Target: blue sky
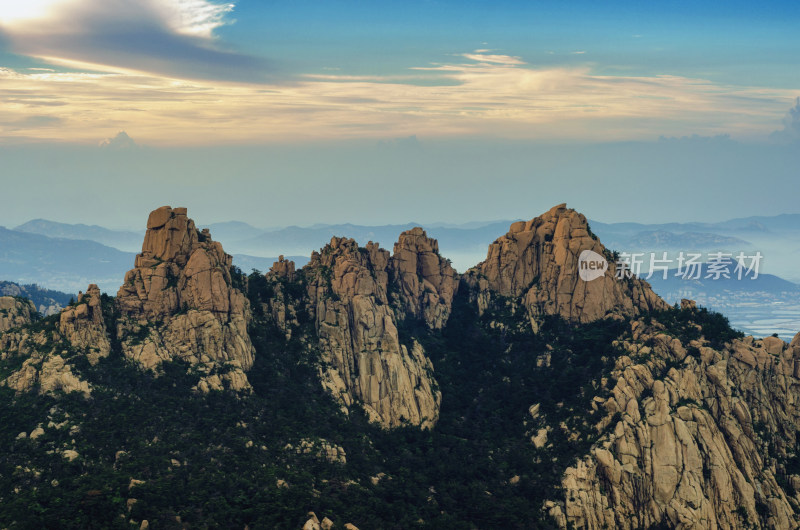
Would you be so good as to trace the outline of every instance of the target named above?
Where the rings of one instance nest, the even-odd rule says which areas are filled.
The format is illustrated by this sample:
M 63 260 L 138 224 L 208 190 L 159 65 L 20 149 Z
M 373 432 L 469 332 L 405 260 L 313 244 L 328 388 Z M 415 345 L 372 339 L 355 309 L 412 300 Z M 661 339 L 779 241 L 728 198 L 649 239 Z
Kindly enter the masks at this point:
M 533 217 L 558 202 L 574 203 L 599 220 L 716 220 L 738 216 L 800 211 L 788 190 L 796 189 L 800 131 L 799 4 L 795 2 L 588 2 L 364 1 L 60 0 L 0 1 L 0 176 L 7 199 L 0 225 L 13 225 L 37 216 L 86 223 L 106 208 L 111 224 L 133 226 L 150 209 L 167 203 L 196 207 L 209 222 L 238 218 L 263 226 L 325 222 L 375 223 Z M 157 181 L 157 192 L 128 189 L 130 182 Z M 94 211 L 69 206 L 88 196 L 98 205 Z M 266 209 L 257 206 L 279 191 L 282 196 Z M 656 189 L 659 201 L 645 203 Z M 118 204 L 100 206 L 114 196 Z
M 123 129 L 139 141 L 167 145 L 213 144 L 203 129 L 211 124 L 217 143 L 232 144 L 343 138 L 487 136 L 537 140 L 594 141 L 728 134 L 739 139 L 764 140 L 797 98 L 800 76 L 797 66 L 799 7 L 791 3 L 713 2 L 604 2 L 298 1 L 270 2 L 245 0 L 227 4 L 206 0 L 29 0 L 0 2 L 0 93 L 9 103 L 0 133 L 5 139 L 96 142 Z
M 743 2 L 579 2 L 449 2 L 445 1 L 375 2 L 351 1 L 311 2 L 259 2 L 251 0 L 237 3 L 235 24 L 221 28 L 219 34 L 231 43 L 264 56 L 283 58 L 293 67 L 309 70 L 335 66 L 351 73 L 374 74 L 394 73 L 429 62 L 445 61 L 449 55 L 489 47 L 539 65 L 592 64 L 599 73 L 694 75 L 746 85 L 757 80 L 769 86 L 797 87 L 800 74 L 796 67 L 798 4 L 790 2 L 765 3 Z

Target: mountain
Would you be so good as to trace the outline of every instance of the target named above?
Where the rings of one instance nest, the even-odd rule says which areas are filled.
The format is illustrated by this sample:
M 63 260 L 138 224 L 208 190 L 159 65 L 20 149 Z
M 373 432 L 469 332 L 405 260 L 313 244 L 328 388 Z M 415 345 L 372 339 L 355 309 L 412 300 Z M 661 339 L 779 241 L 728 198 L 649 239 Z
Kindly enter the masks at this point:
M 265 257 L 253 256 L 242 254 L 233 254 L 233 263 L 238 267 L 244 271 L 251 271 L 254 269 L 265 271 L 269 270 L 273 263 L 282 258 L 282 256 L 278 257 Z M 295 263 L 299 266 L 303 266 L 309 261 L 309 257 L 305 256 L 287 256 L 287 258 Z
M 133 257 L 132 253 L 123 252 L 92 241 L 52 238 L 37 234 L 7 229 L 0 227 L 0 278 L 22 284 L 35 284 L 49 288 L 70 292 L 75 292 L 93 280 L 105 289 L 113 289 Z
M 12 282 L 4 281 L 0 281 L 0 296 L 6 296 L 27 298 L 32 301 L 38 312 L 45 316 L 49 316 L 58 312 L 64 307 L 73 299 L 75 295 L 53 290 L 42 288 L 36 285 L 20 285 Z
M 369 242 L 392 242 L 400 232 L 416 227 L 416 222 L 400 225 L 369 226 L 352 224 L 322 225 L 311 227 L 293 226 L 266 232 L 252 238 L 233 242 L 228 247 L 239 253 L 255 255 L 284 254 L 308 255 L 313 251 L 320 249 L 334 236 L 352 238 L 361 245 L 365 245 Z M 485 249 L 498 232 L 504 231 L 511 222 L 501 221 L 483 224 L 479 223 L 474 227 L 465 228 L 461 227 L 435 226 L 426 230 L 432 236 L 438 239 L 440 247 L 451 257 L 456 267 L 464 270 L 470 267 L 485 256 Z
M 734 275 L 716 278 L 708 273 L 706 267 L 700 266 L 698 279 L 683 279 L 674 269 L 668 271 L 666 280 L 661 272 L 655 274 L 648 280 L 652 285 L 653 289 L 669 303 L 674 304 L 686 297 L 695 300 L 699 304 L 712 310 L 724 313 L 736 328 L 754 335 L 770 335 L 775 334 L 790 341 L 800 327 L 800 285 L 788 281 L 773 275 L 760 273 L 754 279 L 752 274 L 741 279 Z
M 37 234 L 52 238 L 83 240 L 94 241 L 116 249 L 129 252 L 138 251 L 140 247 L 142 234 L 130 231 L 112 230 L 95 225 L 75 224 L 69 224 L 40 219 L 35 219 L 14 228 L 15 231 Z
M 646 281 L 622 273 L 583 215 L 560 204 L 532 220 L 512 223 L 488 247 L 485 260 L 460 275 L 440 252 L 438 242 L 419 226 L 400 232 L 391 251 L 335 235 L 301 268 L 281 258 L 265 273 L 242 274 L 208 230 L 199 230 L 184 208 L 161 207 L 149 215 L 144 243 L 114 298 L 92 285 L 58 315 L 42 319 L 20 298 L 0 298 L 5 328 L 0 334 L 0 443 L 0 526 L 11 527 L 488 528 L 791 528 L 800 526 L 800 333 L 789 344 L 777 337 L 749 338 L 731 328 L 726 318 L 685 299 L 675 308 L 657 296 Z
M 705 223 L 699 222 L 645 224 L 628 222 L 620 223 L 602 223 L 598 221 L 591 221 L 592 225 L 599 233 L 603 231 L 623 233 L 632 233 L 646 231 L 668 231 L 681 233 L 690 232 L 768 232 L 772 231 L 779 232 L 800 230 L 800 214 L 781 214 L 774 216 L 755 216 L 731 219 L 726 221 Z
M 256 237 L 265 231 L 255 227 L 246 223 L 237 221 L 213 223 L 207 226 L 218 240 L 230 246 L 235 242 Z
M 745 249 L 753 245 L 739 238 L 709 233 L 689 232 L 677 233 L 661 230 L 639 232 L 628 238 L 628 245 L 636 249 L 659 249 L 668 250 L 679 249 L 683 250 L 729 248 Z
M 722 294 L 726 292 L 749 293 L 762 292 L 774 296 L 785 294 L 796 296 L 800 299 L 800 285 L 769 274 L 760 274 L 754 278 L 752 274 L 739 279 L 736 275 L 722 276 L 716 278 L 708 272 L 708 267 L 702 265 L 698 268 L 697 277 L 684 277 L 675 269 L 666 270 L 666 279 L 663 272 L 656 272 L 648 280 L 652 287 L 666 299 L 676 302 L 679 296 L 694 298 L 701 296 L 710 296 Z

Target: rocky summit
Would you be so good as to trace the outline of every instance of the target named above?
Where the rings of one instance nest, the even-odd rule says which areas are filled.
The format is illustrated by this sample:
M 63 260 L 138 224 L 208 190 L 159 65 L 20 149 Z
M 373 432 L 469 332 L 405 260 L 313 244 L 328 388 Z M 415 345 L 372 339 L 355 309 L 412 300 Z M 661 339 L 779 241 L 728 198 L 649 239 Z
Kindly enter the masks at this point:
M 6 332 L 13 328 L 23 326 L 32 322 L 32 315 L 37 311 L 33 303 L 27 299 L 8 296 L 2 296 L 0 299 L 0 333 Z
M 126 356 L 149 368 L 157 367 L 162 361 L 177 358 L 184 360 L 208 373 L 198 386 L 203 390 L 225 386 L 242 391 L 249 386 L 244 372 L 253 365 L 253 347 L 246 329 L 250 316 L 246 296 L 233 286 L 231 275 L 232 257 L 224 252 L 221 244 L 212 240 L 208 230 L 199 231 L 188 217 L 186 208 L 172 208 L 166 205 L 150 213 L 141 253 L 136 258 L 135 267 L 127 273 L 117 295 L 117 306 L 121 316 L 117 331 Z
M 401 344 L 397 328 L 398 317 L 389 300 L 389 274 L 401 278 L 389 264 L 392 259 L 388 252 L 371 243 L 361 250 L 353 239 L 335 238 L 318 253 L 314 253 L 303 273 L 308 282 L 308 294 L 322 356 L 328 367 L 322 374 L 323 384 L 347 406 L 357 402 L 362 404 L 371 418 L 391 427 L 407 422 L 416 425 L 431 426 L 438 417 L 441 395 L 434 388 L 433 366 L 419 343 L 413 340 L 408 344 Z M 412 306 L 419 311 L 418 293 L 412 290 Z
M 613 314 L 631 316 L 644 312 L 666 308 L 667 304 L 653 292 L 648 284 L 634 277 L 621 282 L 617 277 L 616 265 L 611 254 L 591 232 L 586 217 L 562 204 L 554 207 L 543 215 L 526 222 L 517 222 L 511 225 L 509 232 L 490 245 L 487 258 L 467 274 L 466 280 L 477 292 L 477 299 L 482 311 L 493 296 L 502 296 L 521 300 L 534 328 L 544 315 L 558 315 L 572 322 L 590 322 Z M 607 258 L 608 268 L 602 276 L 588 282 L 579 277 L 579 257 L 586 250 Z
M 788 344 L 777 337 L 747 337 L 730 327 L 726 318 L 686 300 L 671 308 L 642 279 L 618 273 L 614 252 L 597 240 L 583 215 L 562 204 L 529 221 L 515 223 L 488 248 L 486 260 L 460 275 L 421 227 L 401 233 L 388 251 L 375 241 L 362 246 L 348 237 L 334 237 L 301 268 L 282 257 L 266 272 L 242 273 L 207 230 L 199 230 L 184 208 L 161 207 L 150 214 L 142 249 L 114 298 L 92 285 L 58 314 L 42 317 L 31 303 L 19 297 L 0 297 L 0 444 L 0 523 L 3 527 L 214 528 L 799 528 L 800 520 L 800 333 Z

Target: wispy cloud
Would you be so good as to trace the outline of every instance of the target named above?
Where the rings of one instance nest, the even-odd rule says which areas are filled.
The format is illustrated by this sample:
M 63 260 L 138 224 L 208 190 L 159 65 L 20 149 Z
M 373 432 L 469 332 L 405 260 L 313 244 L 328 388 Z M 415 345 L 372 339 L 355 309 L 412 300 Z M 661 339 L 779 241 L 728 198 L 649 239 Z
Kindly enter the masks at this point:
M 787 112 L 783 120 L 783 129 L 774 131 L 771 135 L 772 139 L 783 143 L 800 142 L 800 96 L 795 101 L 795 105 Z
M 454 62 L 417 68 L 407 76 L 354 76 L 330 74 L 303 78 L 292 84 L 211 83 L 128 73 L 65 73 L 0 69 L 0 95 L 9 126 L 0 124 L 0 136 L 19 136 L 94 142 L 125 129 L 142 144 L 161 145 L 174 144 L 253 143 L 306 139 L 476 135 L 524 139 L 598 141 L 656 139 L 659 135 L 672 136 L 731 134 L 736 139 L 768 136 L 797 91 L 713 84 L 707 80 L 674 76 L 607 76 L 594 74 L 589 68 L 542 68 L 527 64 L 517 57 L 473 52 Z M 20 131 L 21 120 L 31 115 L 46 115 L 59 119 L 59 129 L 33 122 Z M 430 83 L 419 85 L 416 72 L 428 76 Z M 36 103 L 48 106 L 45 113 L 30 106 Z
M 476 50 L 473 53 L 463 54 L 464 57 L 470 60 L 487 63 L 507 65 L 521 65 L 525 64 L 520 58 L 507 55 L 489 53 L 491 50 L 480 49 L 482 50 Z
M 228 3 L 215 3 L 208 0 L 106 0 L 99 2 L 88 0 L 28 0 L 25 8 L 10 6 L 0 17 L 0 31 L 17 53 L 42 58 L 52 63 L 108 71 L 135 71 L 181 78 L 219 79 L 241 81 L 265 81 L 272 70 L 265 60 L 224 49 L 214 36 L 214 30 L 225 24 L 235 5 Z

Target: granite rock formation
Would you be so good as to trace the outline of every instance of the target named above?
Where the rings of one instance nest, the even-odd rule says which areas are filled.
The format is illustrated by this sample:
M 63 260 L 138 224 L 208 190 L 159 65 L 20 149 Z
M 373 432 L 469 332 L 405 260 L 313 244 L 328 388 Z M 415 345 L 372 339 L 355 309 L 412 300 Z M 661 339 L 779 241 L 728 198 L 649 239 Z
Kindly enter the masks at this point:
M 527 222 L 517 222 L 511 225 L 509 232 L 490 245 L 487 259 L 465 274 L 465 279 L 474 291 L 480 310 L 484 311 L 497 295 L 522 301 L 535 331 L 544 315 L 558 315 L 569 321 L 583 323 L 593 321 L 613 314 L 633 316 L 643 311 L 666 308 L 667 304 L 652 291 L 647 283 L 635 277 L 622 279 L 617 278 L 616 266 L 611 255 L 590 231 L 585 217 L 562 204 L 554 207 L 546 213 Z M 584 281 L 579 274 L 579 255 L 588 249 L 607 260 L 608 268 L 602 276 L 590 281 Z
M 310 262 L 303 270 L 307 283 L 307 291 L 324 367 L 321 374 L 323 386 L 348 407 L 357 401 L 361 403 L 371 419 L 389 428 L 407 423 L 431 427 L 437 421 L 441 396 L 434 379 L 433 368 L 421 345 L 414 341 L 402 343 L 397 331 L 397 317 L 389 303 L 390 253 L 371 242 L 361 249 L 354 240 L 334 237 L 319 253 L 313 253 Z
M 111 347 L 102 311 L 100 290 L 96 284 L 90 284 L 85 294 L 79 293 L 78 299 L 79 303 L 75 306 L 66 308 L 61 312 L 59 322 L 59 330 L 66 340 L 75 348 L 86 353 L 89 360 L 92 364 L 96 364 L 101 357 L 105 357 L 109 355 Z
M 26 299 L 19 298 L 8 296 L 2 296 L 0 299 L 0 333 L 3 333 L 13 328 L 20 327 L 31 323 L 36 312 L 36 309 L 33 303 Z
M 769 528 L 797 528 L 800 523 L 800 473 L 790 464 L 796 457 L 796 427 L 800 421 L 800 333 L 789 346 L 777 337 L 737 339 L 721 348 L 712 348 L 704 338 L 684 342 L 667 334 L 659 324 L 633 320 L 630 337 L 619 342 L 626 354 L 617 358 L 608 398 L 594 404 L 606 412 L 596 429 L 607 432 L 585 457 L 567 470 L 561 481 L 565 497 L 547 502 L 545 507 L 562 527 L 631 529 L 663 525 L 672 528 L 741 528 L 760 527 L 763 520 Z
M 452 306 L 453 297 L 457 291 L 460 279 L 448 260 L 439 256 L 438 243 L 435 239 L 429 238 L 422 228 L 417 227 L 400 234 L 388 266 L 392 288 L 392 295 L 397 300 L 402 318 L 422 319 L 430 329 L 441 329 L 447 322 Z
M 220 243 L 213 241 L 207 229 L 200 232 L 188 217 L 186 208 L 173 208 L 166 206 L 153 211 L 149 216 L 142 251 L 136 258 L 135 267 L 127 273 L 117 296 L 117 303 L 121 316 L 118 332 L 125 355 L 149 368 L 156 368 L 163 360 L 182 359 L 208 373 L 208 379 L 198 386 L 202 390 L 223 386 L 237 390 L 250 388 L 244 373 L 252 366 L 254 350 L 246 329 L 250 318 L 249 304 L 244 294 L 233 286 L 231 273 L 232 257 L 224 252 Z

